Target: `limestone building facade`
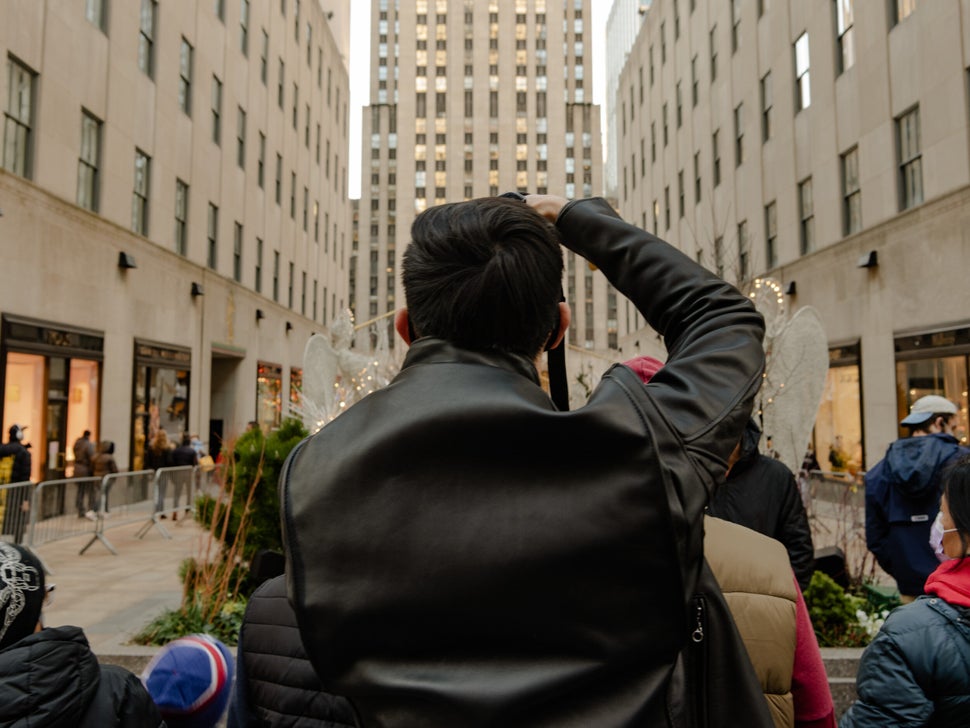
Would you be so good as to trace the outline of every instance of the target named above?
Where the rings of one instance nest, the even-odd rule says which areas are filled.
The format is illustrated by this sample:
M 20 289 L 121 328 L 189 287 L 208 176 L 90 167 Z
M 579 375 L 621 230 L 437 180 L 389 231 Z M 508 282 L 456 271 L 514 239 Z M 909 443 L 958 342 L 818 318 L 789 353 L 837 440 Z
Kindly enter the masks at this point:
M 277 425 L 300 381 L 303 347 L 310 333 L 322 332 L 346 304 L 352 220 L 347 192 L 349 3 L 345 0 L 179 0 L 91 0 L 51 3 L 14 0 L 0 4 L 0 100 L 4 121 L 0 181 L 0 382 L 3 431 L 13 422 L 29 426 L 36 480 L 71 474 L 71 443 L 86 429 L 116 444 L 115 456 L 121 468 L 140 468 L 146 441 L 161 427 L 172 437 L 197 433 L 212 451 L 254 419 L 267 429 Z
M 674 244 L 726 278 L 743 285 L 759 276 L 780 282 L 789 310 L 808 305 L 820 311 L 828 338 L 830 365 L 826 391 L 815 425 L 814 443 L 821 465 L 862 469 L 875 463 L 900 433 L 897 424 L 915 398 L 930 393 L 945 395 L 959 406 L 958 436 L 966 443 L 970 344 L 970 289 L 965 282 L 970 263 L 970 112 L 970 1 L 734 0 L 730 2 L 667 0 L 653 3 L 622 72 L 615 101 L 620 114 L 618 200 L 623 216 Z M 652 337 L 635 311 L 620 305 L 621 346 L 645 345 Z

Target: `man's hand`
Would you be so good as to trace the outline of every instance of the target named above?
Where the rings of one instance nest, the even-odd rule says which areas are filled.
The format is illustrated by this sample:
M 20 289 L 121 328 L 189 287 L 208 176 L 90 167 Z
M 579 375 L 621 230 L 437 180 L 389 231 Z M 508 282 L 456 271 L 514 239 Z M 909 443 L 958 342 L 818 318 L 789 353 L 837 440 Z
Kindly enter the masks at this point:
M 554 224 L 563 207 L 567 204 L 568 200 L 562 197 L 551 195 L 530 194 L 526 196 L 525 202 L 545 218 Z

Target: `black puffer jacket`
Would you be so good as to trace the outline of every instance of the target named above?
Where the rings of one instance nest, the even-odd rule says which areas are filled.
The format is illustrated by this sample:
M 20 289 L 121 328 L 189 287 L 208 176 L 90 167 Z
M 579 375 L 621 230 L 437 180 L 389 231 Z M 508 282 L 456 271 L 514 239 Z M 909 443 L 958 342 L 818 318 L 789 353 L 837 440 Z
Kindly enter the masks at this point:
M 742 439 L 740 456 L 722 485 L 717 488 L 708 507 L 709 515 L 736 523 L 778 540 L 784 545 L 800 588 L 804 591 L 810 582 L 815 563 L 812 536 L 807 516 L 794 475 L 782 462 L 761 454 L 758 447 L 761 432 L 755 423 L 749 421 Z
M 113 665 L 100 666 L 80 628 L 68 626 L 59 628 L 48 628 L 24 638 L 0 652 L 0 725 L 4 728 L 31 728 L 35 726 L 47 728 L 157 728 L 164 725 L 156 706 L 138 678 L 127 670 Z
M 265 582 L 253 594 L 248 603 L 237 649 L 237 669 L 228 719 L 228 728 L 253 728 L 263 726 L 314 728 L 352 728 L 356 725 L 353 709 L 346 699 L 324 692 L 303 648 L 294 613 L 287 600 L 285 576 L 281 575 Z
M 287 560 L 288 592 L 308 655 L 327 689 L 350 698 L 364 726 L 398 727 L 606 728 L 669 725 L 668 691 L 672 669 L 692 630 L 688 609 L 703 562 L 703 507 L 744 427 L 761 380 L 763 320 L 743 294 L 669 245 L 620 219 L 603 199 L 566 204 L 555 223 L 566 245 L 595 264 L 667 340 L 667 364 L 647 385 L 622 364 L 608 370 L 585 407 L 559 412 L 541 386 L 534 363 L 522 355 L 460 348 L 443 339 L 421 338 L 410 347 L 402 369 L 392 383 L 362 400 L 293 450 L 280 480 Z M 715 717 L 735 726 L 772 725 L 761 694 L 738 715 L 720 703 Z M 737 669 L 754 672 L 744 655 Z

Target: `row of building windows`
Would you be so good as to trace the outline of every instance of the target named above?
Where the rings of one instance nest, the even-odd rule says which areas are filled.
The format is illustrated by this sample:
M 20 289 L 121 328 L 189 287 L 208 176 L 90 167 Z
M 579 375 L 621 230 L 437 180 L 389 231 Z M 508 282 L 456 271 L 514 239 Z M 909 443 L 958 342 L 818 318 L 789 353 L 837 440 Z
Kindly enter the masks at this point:
M 900 116 L 896 121 L 901 210 L 923 203 L 919 107 L 917 106 Z M 859 153 L 857 145 L 840 155 L 840 164 L 843 234 L 850 235 L 862 230 L 861 197 L 861 186 L 859 178 Z M 804 255 L 815 250 L 813 181 L 810 175 L 797 185 L 800 253 Z M 777 236 L 776 204 L 773 200 L 765 206 L 765 256 L 767 268 L 774 268 L 778 263 L 776 243 Z M 739 225 L 739 256 L 742 261 L 740 280 L 747 277 L 747 243 L 746 222 Z M 677 179 L 678 212 L 681 219 L 686 215 L 684 171 L 679 169 Z M 701 201 L 700 152 L 694 152 L 694 185 L 695 205 Z M 716 131 L 712 141 L 714 157 L 713 171 L 715 186 L 720 182 L 720 163 L 718 148 L 718 135 Z M 664 221 L 666 231 L 671 229 L 670 186 L 664 187 Z M 653 200 L 653 230 L 655 235 L 659 232 L 660 216 L 659 200 Z M 715 240 L 715 266 L 719 257 Z M 720 275 L 723 268 L 716 268 Z
M 835 0 L 835 33 L 838 49 L 836 74 L 843 73 L 855 64 L 854 20 L 854 7 L 856 0 Z M 811 103 L 809 34 L 805 31 L 797 38 L 793 46 L 795 74 L 795 112 L 809 107 Z M 895 0 L 890 6 L 890 27 L 912 14 L 916 8 L 917 0 Z M 709 31 L 709 54 L 711 83 L 717 79 L 718 67 L 717 24 L 714 24 Z M 736 52 L 740 46 L 740 0 L 732 0 L 731 10 L 732 14 L 732 52 Z M 697 54 L 691 60 L 692 105 L 696 106 L 698 102 Z M 655 81 L 653 44 L 648 48 L 649 62 L 649 83 L 652 88 Z M 666 63 L 665 21 L 660 23 L 661 54 L 661 66 Z M 642 65 L 639 70 L 639 104 L 644 103 L 644 89 L 643 70 Z M 630 120 L 635 119 L 634 90 L 632 84 L 629 90 Z M 677 1 L 673 0 L 675 27 L 679 27 Z M 764 0 L 758 0 L 758 18 L 764 14 Z M 676 83 L 678 99 L 678 119 L 680 111 L 680 81 Z M 624 101 L 622 117 L 625 131 L 626 111 Z
M 33 113 L 35 106 L 34 91 L 37 75 L 11 56 L 8 60 L 8 101 L 4 119 L 4 140 L 2 166 L 13 173 L 30 178 L 31 169 Z M 102 121 L 86 110 L 81 111 L 81 138 L 76 201 L 78 205 L 94 212 L 99 210 L 99 177 Z M 221 143 L 222 83 L 213 76 L 212 103 L 213 142 Z M 237 164 L 241 169 L 245 169 L 247 112 L 239 106 L 237 110 L 236 141 Z M 258 134 L 257 183 L 260 189 L 264 189 L 265 173 L 266 135 L 260 130 Z M 282 194 L 282 156 L 277 154 L 275 201 L 280 206 Z M 144 235 L 147 229 L 147 214 L 133 212 L 132 230 Z M 325 177 L 330 179 L 331 159 L 331 142 L 326 140 Z M 316 124 L 316 163 L 320 164 L 321 146 L 321 125 Z M 295 220 L 295 171 L 291 176 L 292 183 L 290 217 Z M 343 183 L 343 194 L 346 195 L 346 174 L 335 180 L 335 184 Z M 306 145 L 309 149 L 309 106 L 307 106 Z M 332 156 L 334 171 L 339 169 L 339 153 Z M 307 205 L 304 203 L 304 230 L 306 230 Z

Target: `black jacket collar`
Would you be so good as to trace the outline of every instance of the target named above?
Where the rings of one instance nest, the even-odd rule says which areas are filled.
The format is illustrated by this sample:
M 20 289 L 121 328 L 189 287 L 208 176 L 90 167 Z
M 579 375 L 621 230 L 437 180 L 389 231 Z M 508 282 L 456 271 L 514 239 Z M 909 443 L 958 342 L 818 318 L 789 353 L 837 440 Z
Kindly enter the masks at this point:
M 473 350 L 461 348 L 445 340 L 429 337 L 417 339 L 409 349 L 402 366 L 402 371 L 410 367 L 422 364 L 457 363 L 466 363 L 497 367 L 520 374 L 538 385 L 540 381 L 534 363 L 521 355 L 495 350 Z

